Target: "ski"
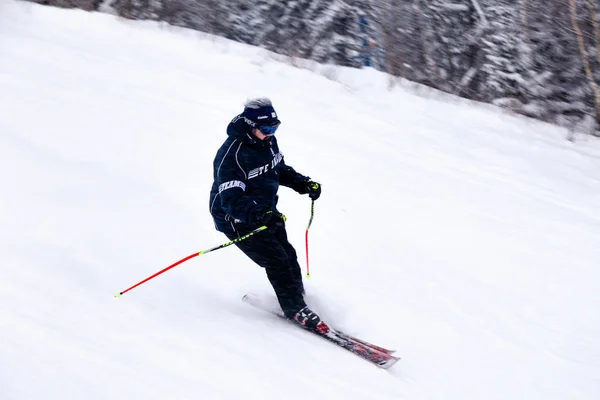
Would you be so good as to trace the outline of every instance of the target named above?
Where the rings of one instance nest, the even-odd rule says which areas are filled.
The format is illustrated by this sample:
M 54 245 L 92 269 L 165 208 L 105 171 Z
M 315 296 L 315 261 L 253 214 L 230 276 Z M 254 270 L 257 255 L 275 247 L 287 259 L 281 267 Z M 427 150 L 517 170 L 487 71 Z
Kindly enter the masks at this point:
M 392 354 L 396 352 L 396 350 L 393 350 L 378 346 L 368 342 L 364 341 L 353 336 L 342 332 L 343 336 L 351 340 L 359 343 L 363 345 L 371 348 L 380 352 L 388 354 Z M 342 333 L 341 332 L 338 331 L 338 333 Z
M 377 346 L 335 329 L 330 326 L 328 333 L 322 333 L 309 330 L 305 330 L 314 334 L 339 346 L 378 367 L 384 369 L 388 369 L 401 358 L 391 355 L 392 350 Z M 258 297 L 251 294 L 246 294 L 241 300 L 257 308 L 275 315 L 291 323 L 293 323 L 284 316 L 280 309 L 271 307 L 263 303 Z M 300 325 L 294 324 L 300 328 Z

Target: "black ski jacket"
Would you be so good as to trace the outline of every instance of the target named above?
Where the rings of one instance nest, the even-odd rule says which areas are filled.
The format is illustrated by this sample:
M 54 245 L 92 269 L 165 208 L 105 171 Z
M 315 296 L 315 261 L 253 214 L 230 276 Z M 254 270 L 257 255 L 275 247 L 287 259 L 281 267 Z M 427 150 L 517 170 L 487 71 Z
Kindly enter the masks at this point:
M 298 173 L 290 166 L 286 165 L 277 145 L 277 139 L 273 136 L 268 140 L 262 141 L 254 137 L 251 133 L 251 127 L 245 121 L 244 117 L 240 114 L 233 119 L 227 128 L 228 137 L 218 151 L 213 163 L 214 180 L 210 193 L 210 212 L 214 219 L 216 229 L 220 232 L 238 234 L 247 232 L 259 226 L 255 220 L 257 211 L 276 210 L 279 185 L 287 186 L 302 194 L 307 192 L 304 184 L 309 178 Z

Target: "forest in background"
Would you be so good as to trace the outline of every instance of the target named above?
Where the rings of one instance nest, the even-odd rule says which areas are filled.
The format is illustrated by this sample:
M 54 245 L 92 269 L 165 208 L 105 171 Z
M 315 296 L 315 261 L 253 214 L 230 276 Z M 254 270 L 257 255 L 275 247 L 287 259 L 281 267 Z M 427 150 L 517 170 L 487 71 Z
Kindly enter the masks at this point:
M 466 98 L 497 105 L 518 113 L 566 127 L 575 132 L 600 136 L 600 93 L 598 86 L 600 75 L 600 29 L 597 0 L 288 0 L 259 0 L 255 1 L 227 0 L 29 0 L 48 5 L 111 12 L 128 19 L 164 21 L 172 25 L 193 29 L 264 48 L 286 56 L 357 68 L 369 66 L 396 76 Z

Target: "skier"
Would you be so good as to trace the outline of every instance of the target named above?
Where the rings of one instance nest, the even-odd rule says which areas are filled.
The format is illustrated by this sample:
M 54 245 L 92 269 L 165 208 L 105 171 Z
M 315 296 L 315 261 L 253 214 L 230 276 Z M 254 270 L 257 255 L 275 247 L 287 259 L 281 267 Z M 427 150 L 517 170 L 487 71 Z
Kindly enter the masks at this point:
M 301 194 L 308 194 L 314 201 L 321 195 L 321 185 L 308 177 L 298 173 L 290 166 L 286 165 L 274 135 L 281 123 L 270 100 L 266 97 L 248 100 L 242 113 L 233 118 L 227 128 L 228 137 L 218 151 L 213 164 L 214 181 L 210 193 L 210 211 L 214 219 L 216 229 L 224 234 L 231 240 L 241 237 L 261 226 L 267 226 L 267 229 L 236 243 L 237 247 L 258 265 L 264 268 L 285 316 L 310 330 L 327 333 L 330 329 L 305 303 L 302 276 L 295 249 L 288 241 L 285 226 L 286 217 L 277 210 L 278 190 L 280 185 L 286 186 Z

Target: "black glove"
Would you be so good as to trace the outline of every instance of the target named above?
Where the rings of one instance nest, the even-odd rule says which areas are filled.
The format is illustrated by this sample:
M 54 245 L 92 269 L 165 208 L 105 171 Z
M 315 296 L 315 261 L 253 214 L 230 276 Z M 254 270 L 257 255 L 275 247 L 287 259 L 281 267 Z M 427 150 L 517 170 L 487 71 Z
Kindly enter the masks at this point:
M 304 188 L 306 194 L 307 192 L 312 200 L 316 200 L 320 197 L 321 193 L 321 185 L 318 183 L 311 180 L 307 180 L 309 181 L 304 182 Z
M 261 207 L 255 211 L 253 220 L 255 224 L 261 226 L 265 225 L 269 227 L 282 226 L 286 220 L 285 216 L 276 210 L 267 209 Z

